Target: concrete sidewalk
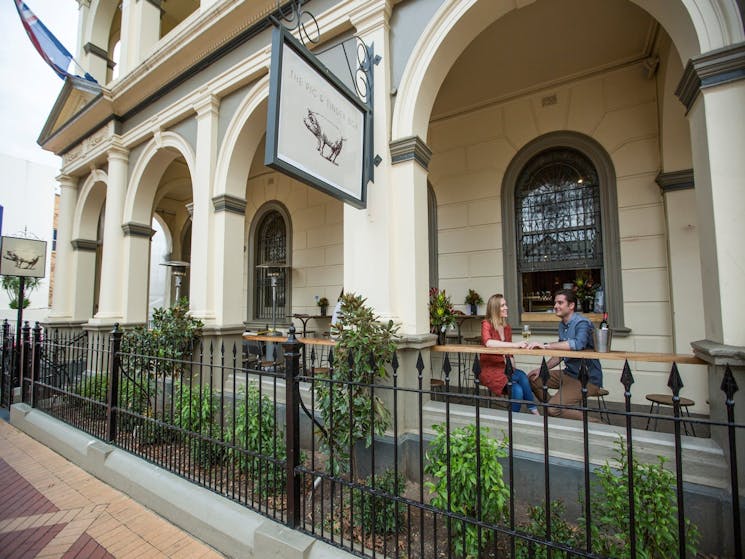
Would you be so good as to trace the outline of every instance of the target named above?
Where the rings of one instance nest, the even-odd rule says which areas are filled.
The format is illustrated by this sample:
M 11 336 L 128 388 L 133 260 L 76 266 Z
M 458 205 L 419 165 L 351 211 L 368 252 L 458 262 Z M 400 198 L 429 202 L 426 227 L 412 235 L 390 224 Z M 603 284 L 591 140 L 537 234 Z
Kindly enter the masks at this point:
M 108 486 L 0 418 L 0 557 L 5 559 L 38 558 L 86 559 L 119 557 L 126 558 L 220 558 L 224 556 L 116 490 Z

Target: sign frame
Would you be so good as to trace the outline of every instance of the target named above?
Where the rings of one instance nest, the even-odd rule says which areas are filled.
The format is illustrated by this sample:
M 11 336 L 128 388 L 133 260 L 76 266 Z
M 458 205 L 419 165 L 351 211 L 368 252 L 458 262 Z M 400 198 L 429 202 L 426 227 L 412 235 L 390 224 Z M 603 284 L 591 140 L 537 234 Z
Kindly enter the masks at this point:
M 1 236 L 0 241 L 0 275 L 41 278 L 45 278 L 47 247 L 47 241 L 7 236 Z
M 366 208 L 367 186 L 372 177 L 373 123 L 372 109 L 334 75 L 322 62 L 280 25 L 273 29 L 266 136 L 265 164 L 310 186 L 360 209 Z M 301 102 L 297 97 L 302 93 L 306 102 Z

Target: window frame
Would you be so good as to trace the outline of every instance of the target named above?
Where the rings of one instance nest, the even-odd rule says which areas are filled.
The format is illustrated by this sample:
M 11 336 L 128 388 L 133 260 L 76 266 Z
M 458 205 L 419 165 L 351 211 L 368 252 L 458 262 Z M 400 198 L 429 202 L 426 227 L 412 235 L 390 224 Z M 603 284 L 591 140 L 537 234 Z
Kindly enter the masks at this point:
M 276 316 L 276 325 L 281 326 L 288 326 L 291 322 L 286 315 L 292 313 L 292 226 L 289 212 L 283 204 L 277 201 L 270 201 L 263 204 L 254 214 L 249 231 L 247 243 L 249 250 L 247 276 L 247 312 L 246 324 L 259 327 L 263 327 L 266 323 L 266 319 L 255 317 L 255 290 L 258 288 L 256 284 L 256 269 L 258 253 L 257 246 L 258 242 L 257 235 L 261 225 L 270 213 L 277 212 L 284 222 L 286 237 L 286 261 L 287 267 L 285 277 L 285 307 L 286 312 L 280 313 Z
M 501 193 L 503 240 L 504 292 L 507 299 L 516 303 L 519 299 L 519 282 L 517 263 L 516 202 L 516 187 L 523 169 L 535 156 L 544 151 L 559 148 L 569 148 L 580 152 L 594 165 L 598 178 L 600 193 L 601 231 L 603 240 L 603 285 L 610 325 L 616 335 L 627 335 L 630 331 L 624 322 L 622 280 L 616 175 L 612 161 L 608 153 L 597 141 L 581 133 L 566 131 L 559 131 L 546 134 L 531 141 L 518 151 L 509 164 L 504 175 Z M 520 325 L 529 324 L 537 331 L 555 331 L 556 317 L 547 313 L 525 313 L 513 316 Z

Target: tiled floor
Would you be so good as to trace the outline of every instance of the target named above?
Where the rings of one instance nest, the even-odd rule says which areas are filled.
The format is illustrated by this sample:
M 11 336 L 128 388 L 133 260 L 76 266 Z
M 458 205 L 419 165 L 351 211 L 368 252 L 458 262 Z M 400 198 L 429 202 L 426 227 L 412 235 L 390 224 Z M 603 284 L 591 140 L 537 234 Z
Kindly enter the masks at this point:
M 0 556 L 4 559 L 43 558 L 86 559 L 120 558 L 135 559 L 176 557 L 180 559 L 219 558 L 223 556 L 120 492 L 109 487 L 4 421 L 0 419 Z

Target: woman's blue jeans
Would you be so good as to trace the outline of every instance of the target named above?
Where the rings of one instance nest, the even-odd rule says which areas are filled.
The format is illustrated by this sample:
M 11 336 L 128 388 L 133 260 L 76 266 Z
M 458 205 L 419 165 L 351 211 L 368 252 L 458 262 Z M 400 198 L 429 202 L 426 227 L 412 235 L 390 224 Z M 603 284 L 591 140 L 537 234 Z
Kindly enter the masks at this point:
M 538 408 L 534 403 L 534 396 L 527 376 L 525 372 L 518 369 L 514 369 L 512 379 L 512 391 L 511 400 L 523 400 L 528 402 L 527 406 L 529 410 Z M 520 401 L 511 403 L 513 412 L 520 412 L 522 404 Z

